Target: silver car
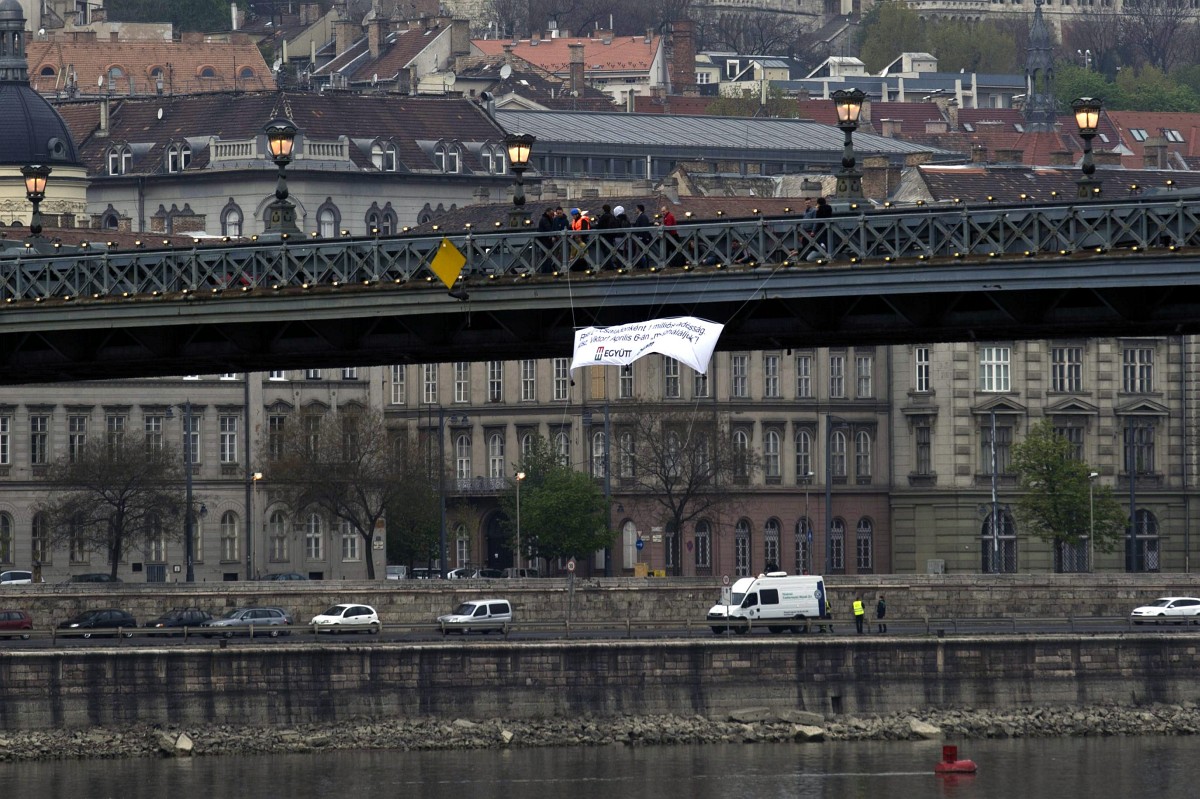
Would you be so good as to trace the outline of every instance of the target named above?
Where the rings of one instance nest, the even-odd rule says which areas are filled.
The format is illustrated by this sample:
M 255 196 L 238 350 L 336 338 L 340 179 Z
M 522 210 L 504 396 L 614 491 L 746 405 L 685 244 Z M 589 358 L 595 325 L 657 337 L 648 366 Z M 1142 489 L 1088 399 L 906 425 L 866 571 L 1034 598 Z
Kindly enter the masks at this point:
M 200 633 L 206 637 L 218 635 L 230 638 L 236 635 L 244 635 L 253 634 L 275 637 L 291 633 L 287 628 L 293 621 L 292 616 L 285 610 L 275 607 L 254 607 L 234 609 L 228 612 L 222 617 L 213 619 L 203 624 Z

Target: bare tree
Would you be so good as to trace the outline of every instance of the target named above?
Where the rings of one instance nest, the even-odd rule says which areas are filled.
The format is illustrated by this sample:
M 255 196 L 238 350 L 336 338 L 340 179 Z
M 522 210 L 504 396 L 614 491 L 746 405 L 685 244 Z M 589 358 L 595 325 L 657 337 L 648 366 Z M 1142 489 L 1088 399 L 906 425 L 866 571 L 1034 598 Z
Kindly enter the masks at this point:
M 1142 62 L 1155 66 L 1167 73 L 1180 59 L 1182 50 L 1186 44 L 1195 12 L 1188 0 L 1127 0 L 1124 6 L 1125 38 L 1133 50 L 1138 53 Z
M 144 438 L 122 436 L 114 439 L 88 442 L 79 451 L 67 455 L 52 463 L 45 478 L 49 497 L 35 509 L 47 516 L 49 545 L 66 545 L 75 552 L 102 552 L 106 554 L 114 578 L 119 564 L 127 554 L 161 541 L 179 539 L 182 529 L 184 506 L 182 464 L 177 452 L 166 446 L 153 446 Z
M 762 10 L 747 10 L 708 15 L 702 18 L 701 25 L 703 46 L 707 48 L 732 50 L 737 53 L 749 55 L 792 55 L 797 52 L 812 23 L 811 19 L 796 15 L 774 13 Z
M 623 483 L 661 508 L 665 530 L 674 533 L 672 559 L 676 573 L 681 573 L 680 544 L 686 524 L 717 514 L 735 504 L 741 491 L 759 467 L 759 456 L 747 447 L 735 445 L 731 432 L 720 421 L 715 411 L 707 409 L 662 412 L 661 406 L 633 408 L 614 421 L 615 442 L 612 451 L 616 454 L 613 472 Z
M 388 508 L 403 508 L 409 480 L 425 480 L 422 463 L 415 464 L 404 454 L 409 450 L 397 444 L 381 412 L 356 408 L 331 411 L 324 414 L 302 414 L 285 422 L 282 435 L 272 443 L 273 452 L 269 453 L 266 476 L 280 500 L 295 513 L 314 511 L 322 513 L 333 523 L 347 525 L 361 537 L 366 549 L 367 579 L 375 579 L 372 539 L 376 527 L 384 521 Z

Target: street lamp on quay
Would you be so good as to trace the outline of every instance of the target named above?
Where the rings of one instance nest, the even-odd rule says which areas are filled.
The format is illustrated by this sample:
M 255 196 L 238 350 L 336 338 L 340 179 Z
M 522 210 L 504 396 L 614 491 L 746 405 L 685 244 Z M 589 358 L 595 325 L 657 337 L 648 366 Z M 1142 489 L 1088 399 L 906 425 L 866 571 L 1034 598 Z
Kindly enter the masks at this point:
M 523 185 L 523 174 L 528 168 L 532 147 L 536 139 L 531 134 L 509 134 L 505 139 L 505 144 L 509 166 L 515 177 L 513 200 L 513 207 L 510 212 L 510 227 L 518 228 L 529 223 L 529 216 L 524 207 L 526 201 Z
M 855 170 L 856 162 L 852 141 L 852 134 L 857 129 L 865 95 L 863 90 L 855 89 L 840 89 L 831 93 L 837 114 L 837 126 L 844 132 L 844 146 L 841 171 L 836 175 L 836 198 L 841 199 L 862 199 L 862 174 Z
M 254 539 L 253 534 L 255 526 L 254 515 L 254 509 L 257 504 L 257 497 L 258 485 L 264 476 L 262 472 L 253 472 L 250 477 L 252 490 L 252 500 L 248 509 L 246 526 L 247 532 L 246 580 L 254 580 Z
M 1093 559 L 1094 551 L 1094 489 L 1095 481 L 1099 476 L 1099 472 L 1089 472 L 1089 528 L 1088 551 L 1088 571 L 1093 573 L 1094 569 Z
M 269 153 L 278 169 L 278 177 L 275 192 L 275 201 L 268 206 L 266 232 L 284 235 L 300 235 L 295 219 L 295 206 L 289 199 L 285 169 L 292 160 L 295 140 L 298 130 L 292 120 L 280 118 L 270 122 L 265 128 Z
M 1102 107 L 1102 100 L 1088 97 L 1075 99 L 1071 104 L 1080 136 L 1083 141 L 1083 155 L 1081 166 L 1083 177 L 1077 181 L 1078 190 L 1077 195 L 1079 199 L 1097 198 L 1101 191 L 1101 182 L 1094 178 L 1095 167 L 1092 149 L 1092 140 L 1097 135 L 1099 118 Z
M 806 555 L 804 566 L 806 573 L 812 574 L 812 560 L 813 556 L 812 549 L 813 538 L 812 531 L 812 524 L 809 509 L 809 492 L 814 474 L 811 470 L 803 475 L 805 490 L 804 534 L 806 538 L 807 545 L 805 549 Z
M 516 485 L 516 561 L 515 565 L 518 570 L 515 575 L 519 577 L 522 576 L 519 570 L 522 568 L 521 543 L 520 490 L 521 484 L 526 477 L 526 473 L 522 471 L 518 471 L 515 475 Z
M 193 419 L 192 406 L 189 398 L 180 407 L 183 414 L 183 459 L 185 474 L 185 485 L 186 497 L 184 537 L 185 561 L 185 581 L 190 583 L 195 581 L 194 570 L 194 540 L 195 516 L 193 512 L 193 467 L 195 460 L 192 444 L 193 430 Z M 173 418 L 172 408 L 167 408 L 166 417 Z M 202 504 L 201 516 L 207 513 Z

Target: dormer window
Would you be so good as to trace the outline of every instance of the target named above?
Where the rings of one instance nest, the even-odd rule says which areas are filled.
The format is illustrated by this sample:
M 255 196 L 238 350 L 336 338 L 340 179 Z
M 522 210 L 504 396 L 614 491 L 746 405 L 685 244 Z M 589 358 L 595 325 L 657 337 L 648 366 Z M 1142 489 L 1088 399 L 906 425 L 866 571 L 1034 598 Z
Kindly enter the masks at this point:
M 435 150 L 435 163 L 439 171 L 444 173 L 457 174 L 461 171 L 461 163 L 460 152 L 457 144 L 450 142 L 444 142 L 438 144 Z
M 507 170 L 507 156 L 504 147 L 499 145 L 485 144 L 481 150 L 481 160 L 485 170 L 490 174 L 501 175 L 506 174 Z
M 372 145 L 371 155 L 372 163 L 379 171 L 386 172 L 396 172 L 398 162 L 396 145 L 391 142 L 377 142 Z
M 191 158 L 191 153 L 190 146 L 186 143 L 173 143 L 167 147 L 167 171 L 170 173 L 176 173 L 186 170 L 190 164 Z
M 1148 137 L 1146 130 L 1144 129 L 1130 128 L 1130 134 L 1135 141 L 1140 142 L 1144 142 Z
M 1170 142 L 1180 143 L 1184 142 L 1184 138 L 1180 131 L 1173 129 L 1162 129 L 1161 131 L 1164 138 Z
M 132 165 L 132 153 L 130 149 L 127 145 L 112 145 L 107 152 L 107 160 L 108 174 L 111 176 L 126 174 L 131 171 Z

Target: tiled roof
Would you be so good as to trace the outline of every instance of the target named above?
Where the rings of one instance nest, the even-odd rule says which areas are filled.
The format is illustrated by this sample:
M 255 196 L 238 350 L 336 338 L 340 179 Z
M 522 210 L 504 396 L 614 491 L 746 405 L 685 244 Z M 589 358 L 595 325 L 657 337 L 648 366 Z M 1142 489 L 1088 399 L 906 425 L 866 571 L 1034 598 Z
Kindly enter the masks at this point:
M 111 41 L 80 35 L 28 41 L 26 49 L 31 85 L 42 94 L 52 95 L 66 93 L 72 75 L 80 96 L 96 95 L 99 81 L 104 84 L 98 91 L 118 96 L 133 94 L 152 95 L 157 92 L 154 70 L 163 71 L 163 94 L 182 94 L 239 90 L 261 90 L 275 88 L 275 80 L 261 53 L 248 36 L 234 36 L 232 42 L 181 41 Z M 123 76 L 113 80 L 110 93 L 108 76 L 117 68 Z
M 1008 132 L 1019 132 L 1018 125 L 1022 130 L 1026 123 L 1023 113 L 1019 109 L 1009 108 L 963 108 L 958 111 L 959 126 L 970 132 L 970 128 L 978 129 L 981 123 L 998 123 Z
M 585 74 L 612 72 L 648 72 L 661 43 L 661 37 L 653 36 L 648 43 L 643 36 L 619 36 L 611 38 L 611 44 L 604 44 L 604 40 L 582 37 L 542 39 L 535 46 L 528 40 L 519 41 L 513 49 L 514 54 L 544 69 L 557 74 L 568 74 L 570 67 L 570 43 L 584 43 L 584 58 Z M 493 39 L 472 39 L 473 52 L 489 55 L 503 54 L 505 45 L 511 44 L 511 40 Z
M 1141 167 L 1144 162 L 1144 143 L 1147 138 L 1165 138 L 1168 151 L 1185 157 L 1200 156 L 1200 114 L 1193 113 L 1125 111 L 1106 111 L 1107 115 L 1117 130 L 1123 144 L 1134 154 L 1125 158 L 1126 165 Z M 1140 131 L 1139 135 L 1133 135 L 1135 130 Z M 1182 137 L 1182 141 L 1173 140 Z
M 450 28 L 438 30 L 406 29 L 390 32 L 381 44 L 379 57 L 371 57 L 368 38 L 364 36 L 356 41 L 340 55 L 313 72 L 316 77 L 342 72 L 350 82 L 370 81 L 376 76 L 381 81 L 391 81 L 440 35 L 450 35 Z
M 665 98 L 661 97 L 635 96 L 635 112 L 642 113 L 684 115 L 696 116 L 701 115 L 707 115 L 707 110 L 718 98 L 714 96 L 672 95 Z
M 1077 193 L 1077 182 L 1082 175 L 1079 169 L 1017 166 L 988 166 L 982 165 L 942 166 L 919 166 L 919 174 L 934 201 L 948 201 L 958 198 L 965 202 L 986 203 L 990 195 L 998 202 L 1017 202 L 1023 193 L 1029 201 L 1051 201 L 1053 192 L 1058 192 L 1057 200 L 1073 198 Z M 1165 191 L 1169 179 L 1176 189 L 1200 188 L 1200 173 L 1179 172 L 1158 170 L 1136 170 L 1099 168 L 1094 175 L 1101 183 L 1103 197 L 1113 200 L 1129 196 L 1131 186 L 1137 185 L 1142 192 Z
M 473 101 L 388 95 L 364 95 L 345 93 L 274 92 L 128 99 L 114 105 L 110 117 L 110 131 L 107 137 L 90 136 L 81 146 L 81 156 L 93 175 L 106 168 L 105 153 L 112 142 L 128 143 L 134 151 L 133 173 L 160 172 L 163 148 L 170 142 L 189 139 L 193 153 L 192 170 L 207 165 L 209 137 L 227 140 L 245 140 L 259 135 L 269 120 L 286 112 L 305 138 L 333 141 L 345 136 L 358 146 L 350 147 L 356 166 L 373 169 L 363 149 L 376 139 L 394 139 L 399 163 L 411 171 L 431 171 L 434 167 L 427 145 L 449 137 L 463 143 L 501 142 L 505 133 Z M 463 152 L 463 166 L 470 171 L 480 169 L 477 158 L 468 150 Z
M 455 66 L 458 77 L 476 80 L 491 80 L 488 90 L 498 98 L 511 93 L 533 101 L 545 108 L 555 110 L 605 111 L 613 109 L 612 95 L 586 84 L 578 96 L 570 96 L 567 81 L 516 56 L 511 57 L 509 78 L 500 78 L 500 68 L 509 61 L 506 54 L 498 56 L 470 56 L 457 59 Z

